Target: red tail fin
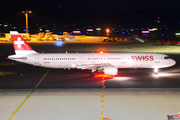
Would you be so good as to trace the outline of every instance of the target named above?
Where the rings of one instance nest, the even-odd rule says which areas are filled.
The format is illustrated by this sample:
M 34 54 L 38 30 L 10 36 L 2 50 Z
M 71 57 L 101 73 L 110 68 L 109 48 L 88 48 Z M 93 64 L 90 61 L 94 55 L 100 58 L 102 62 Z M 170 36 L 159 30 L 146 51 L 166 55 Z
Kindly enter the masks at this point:
M 12 38 L 14 49 L 17 55 L 18 54 L 29 54 L 36 53 L 29 45 L 22 37 L 23 36 L 19 35 L 20 34 L 16 31 L 10 31 L 11 36 Z

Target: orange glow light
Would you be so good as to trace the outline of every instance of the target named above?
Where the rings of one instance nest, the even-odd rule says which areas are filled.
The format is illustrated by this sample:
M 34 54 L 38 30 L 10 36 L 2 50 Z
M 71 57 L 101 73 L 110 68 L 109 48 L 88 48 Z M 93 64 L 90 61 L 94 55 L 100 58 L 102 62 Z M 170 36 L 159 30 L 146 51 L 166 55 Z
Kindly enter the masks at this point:
M 106 29 L 106 32 L 109 33 L 111 31 L 108 29 Z
M 100 51 L 100 54 L 103 54 L 103 51 Z

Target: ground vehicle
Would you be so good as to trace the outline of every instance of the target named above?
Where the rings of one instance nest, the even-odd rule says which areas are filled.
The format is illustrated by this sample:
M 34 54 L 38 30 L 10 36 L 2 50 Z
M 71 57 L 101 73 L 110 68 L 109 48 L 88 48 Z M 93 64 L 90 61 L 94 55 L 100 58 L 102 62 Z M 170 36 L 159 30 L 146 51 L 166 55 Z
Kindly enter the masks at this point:
M 163 40 L 165 41 L 161 41 L 161 45 L 176 45 L 180 44 L 180 41 L 175 41 L 177 40 L 172 41 L 168 40 Z

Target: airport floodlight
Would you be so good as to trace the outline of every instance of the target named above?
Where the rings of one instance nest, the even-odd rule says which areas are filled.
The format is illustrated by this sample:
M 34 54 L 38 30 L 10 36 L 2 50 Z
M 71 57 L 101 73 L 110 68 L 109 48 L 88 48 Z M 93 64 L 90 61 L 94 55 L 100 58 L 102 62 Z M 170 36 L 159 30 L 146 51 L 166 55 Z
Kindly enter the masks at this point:
M 109 27 L 107 30 L 106 28 L 106 33 L 109 33 L 110 32 Z
M 154 31 L 154 29 L 148 29 L 148 31 Z
M 92 31 L 94 30 L 92 29 L 87 29 L 87 31 L 91 32 Z
M 100 28 L 96 28 L 96 30 L 100 31 L 102 29 Z
M 157 28 L 153 28 L 154 31 L 159 29 L 157 29 Z
M 180 33 L 175 33 L 175 35 L 180 35 Z
M 142 33 L 150 33 L 150 31 L 142 31 Z
M 27 11 L 22 11 L 22 14 L 23 12 L 26 18 L 26 33 L 28 33 L 28 14 L 33 12 L 31 11 L 25 10 Z

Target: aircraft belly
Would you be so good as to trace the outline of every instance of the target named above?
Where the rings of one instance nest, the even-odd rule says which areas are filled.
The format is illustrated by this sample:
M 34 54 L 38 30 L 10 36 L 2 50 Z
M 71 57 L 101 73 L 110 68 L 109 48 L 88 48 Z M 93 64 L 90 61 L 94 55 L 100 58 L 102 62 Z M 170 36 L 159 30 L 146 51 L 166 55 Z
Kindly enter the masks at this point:
M 72 62 L 67 61 L 65 62 L 59 62 L 59 61 L 55 63 L 52 65 L 56 68 L 72 68 L 73 66 L 72 67 Z
M 25 59 L 21 60 L 23 59 L 19 59 L 16 61 L 20 62 L 32 65 L 34 65 L 34 61 L 32 61 L 28 59 Z
M 52 61 L 48 60 L 50 61 L 46 60 L 48 61 L 39 61 L 39 66 L 43 67 L 56 68 L 73 68 L 73 65 L 77 65 L 81 63 L 76 62 L 72 61 L 74 62 L 70 61 Z
M 152 67 L 152 63 L 142 62 L 144 61 L 137 61 L 139 62 L 135 61 L 127 61 L 123 63 L 121 62 L 118 66 L 118 68 L 151 68 Z

